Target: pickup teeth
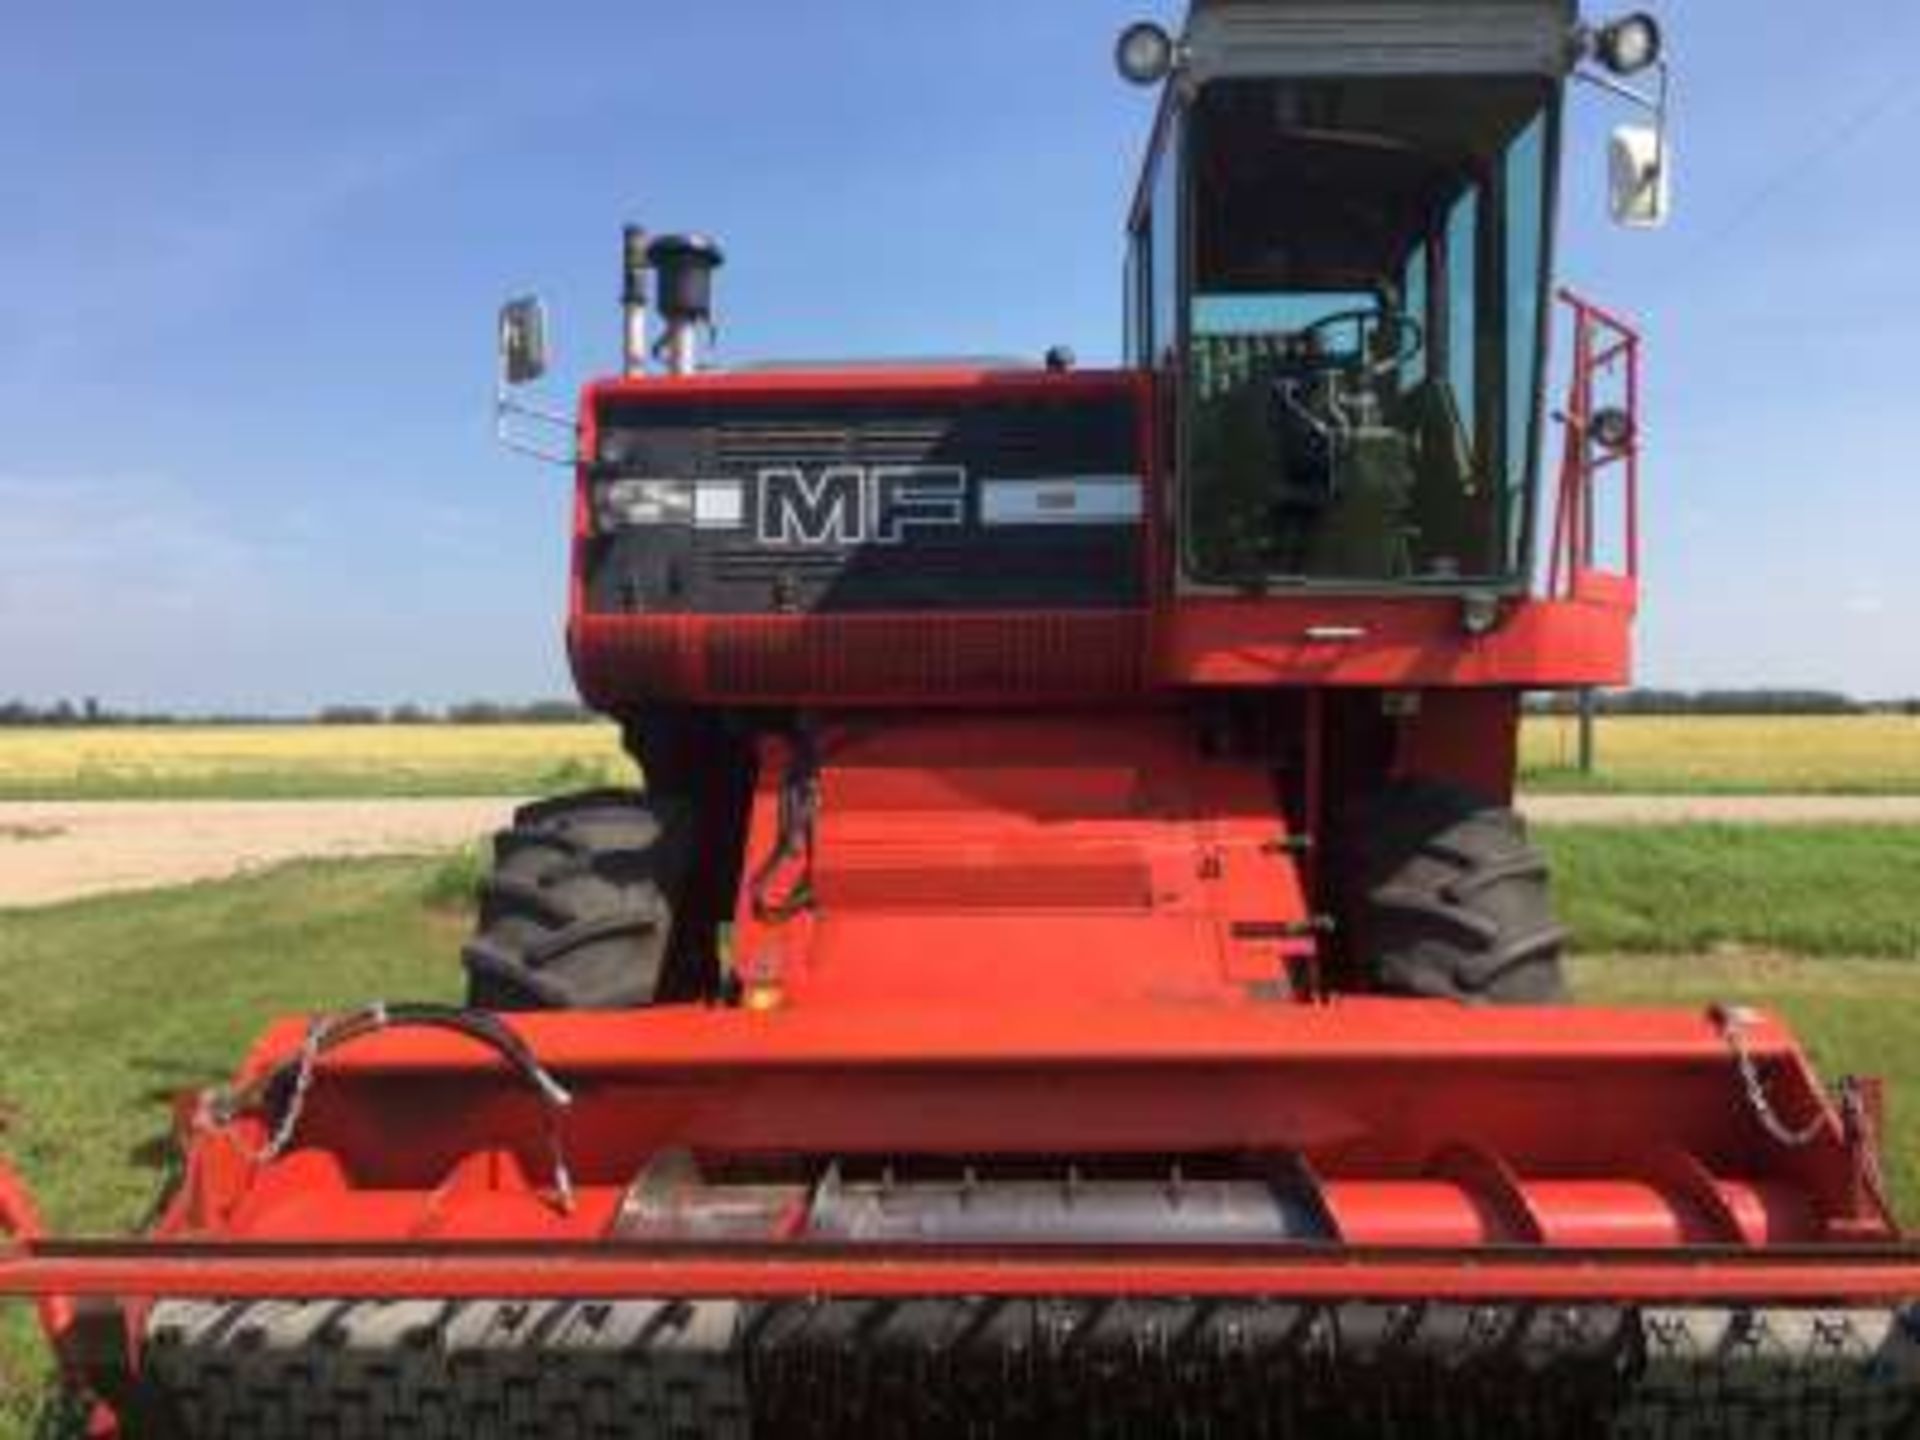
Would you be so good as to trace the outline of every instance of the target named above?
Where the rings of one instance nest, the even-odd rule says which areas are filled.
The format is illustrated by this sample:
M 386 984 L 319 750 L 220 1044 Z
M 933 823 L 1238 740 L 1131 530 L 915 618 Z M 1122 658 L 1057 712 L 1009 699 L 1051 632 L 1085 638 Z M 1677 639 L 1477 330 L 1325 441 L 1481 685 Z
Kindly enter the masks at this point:
M 927 1436 L 1555 1436 L 1603 1434 L 1731 1440 L 1760 1432 L 1780 1440 L 1911 1435 L 1920 1419 L 1920 1317 L 1861 1311 L 1698 1310 L 1440 1305 L 1285 1305 L 1258 1301 L 1138 1298 L 1089 1300 L 964 1298 L 777 1302 L 163 1302 L 147 1321 L 146 1368 L 164 1432 L 234 1440 L 316 1434 L 509 1440 L 568 1437 Z

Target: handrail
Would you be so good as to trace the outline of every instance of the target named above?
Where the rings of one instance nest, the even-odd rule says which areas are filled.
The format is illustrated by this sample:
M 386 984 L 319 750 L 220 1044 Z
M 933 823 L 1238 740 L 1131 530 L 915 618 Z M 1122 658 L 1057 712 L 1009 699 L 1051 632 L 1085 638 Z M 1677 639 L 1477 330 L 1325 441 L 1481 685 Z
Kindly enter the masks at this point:
M 1565 430 L 1547 585 L 1548 597 L 1565 600 L 1583 589 L 1587 578 L 1608 568 L 1599 563 L 1598 496 L 1602 474 L 1617 467 L 1623 475 L 1618 504 L 1622 562 L 1616 573 L 1631 581 L 1638 578 L 1640 554 L 1639 499 L 1641 431 L 1640 418 L 1640 334 L 1629 322 L 1564 288 L 1556 298 L 1571 311 L 1573 323 L 1573 370 L 1565 409 L 1554 414 Z M 1624 423 L 1607 436 L 1596 433 L 1596 418 L 1616 417 Z

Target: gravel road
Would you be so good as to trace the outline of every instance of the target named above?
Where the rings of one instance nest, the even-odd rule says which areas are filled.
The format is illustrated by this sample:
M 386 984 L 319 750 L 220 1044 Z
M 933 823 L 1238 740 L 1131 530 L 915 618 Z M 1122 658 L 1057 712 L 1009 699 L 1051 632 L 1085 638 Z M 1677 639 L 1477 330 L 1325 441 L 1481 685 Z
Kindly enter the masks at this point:
M 221 878 L 299 858 L 433 853 L 477 840 L 503 823 L 515 801 L 492 797 L 475 799 L 306 801 L 0 802 L 0 907 L 34 906 L 106 893 Z M 1541 796 L 1528 799 L 1523 808 L 1535 820 L 1557 824 L 1649 824 L 1705 821 L 1776 824 L 1846 822 L 1920 824 L 1920 797 Z
M 46 904 L 110 892 L 167 886 L 224 877 L 301 858 L 434 853 L 475 841 L 503 823 L 515 802 L 501 798 L 431 800 L 0 802 L 0 907 Z
M 1783 795 L 1750 796 L 1682 795 L 1547 795 L 1527 797 L 1521 807 L 1532 821 L 1560 825 L 1646 825 L 1702 822 L 1777 825 L 1834 823 L 1920 824 L 1920 795 L 1869 796 Z

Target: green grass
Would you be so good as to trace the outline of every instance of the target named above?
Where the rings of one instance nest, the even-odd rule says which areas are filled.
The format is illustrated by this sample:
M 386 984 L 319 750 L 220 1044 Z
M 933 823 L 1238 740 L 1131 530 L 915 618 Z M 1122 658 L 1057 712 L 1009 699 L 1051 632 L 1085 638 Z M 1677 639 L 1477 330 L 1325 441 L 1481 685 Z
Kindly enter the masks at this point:
M 1836 777 L 1771 776 L 1730 767 L 1725 773 L 1705 774 L 1622 763 L 1603 764 L 1590 775 L 1572 766 L 1523 764 L 1517 777 L 1522 794 L 1545 796 L 1563 795 L 1634 796 L 1759 797 L 1779 795 L 1871 798 L 1920 794 L 1920 787 L 1902 770 L 1863 769 Z
M 112 1231 L 138 1226 L 161 1181 L 171 1096 L 224 1079 L 270 1016 L 376 998 L 451 998 L 460 988 L 456 952 L 477 862 L 469 853 L 446 858 L 303 864 L 240 880 L 0 915 L 0 1146 L 22 1169 L 61 1229 Z M 1892 1178 L 1908 1206 L 1920 1200 L 1920 1069 L 1920 1048 L 1912 1038 L 1920 991 L 1920 829 L 1667 827 L 1544 831 L 1558 871 L 1560 903 L 1584 952 L 1575 980 L 1587 1001 L 1698 1005 L 1730 998 L 1764 1003 L 1785 1013 L 1829 1074 L 1882 1073 L 1894 1090 Z M 16 1306 L 0 1314 L 0 1438 L 16 1440 L 44 1424 L 45 1367 L 30 1314 Z
M 1640 827 L 1536 827 L 1555 869 L 1558 908 L 1587 953 L 1706 953 L 1721 947 L 1750 947 L 1810 956 L 1920 958 L 1920 826 L 1746 826 L 1690 824 Z

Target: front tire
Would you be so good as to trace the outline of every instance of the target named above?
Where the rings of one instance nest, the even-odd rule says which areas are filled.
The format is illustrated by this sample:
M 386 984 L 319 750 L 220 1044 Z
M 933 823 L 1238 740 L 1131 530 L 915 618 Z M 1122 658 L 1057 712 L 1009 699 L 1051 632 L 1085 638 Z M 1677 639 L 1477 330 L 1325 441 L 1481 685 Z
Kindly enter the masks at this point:
M 1565 928 L 1554 921 L 1545 856 L 1530 842 L 1524 822 L 1516 812 L 1461 788 L 1432 781 L 1407 781 L 1385 789 L 1354 817 L 1340 861 L 1349 882 L 1343 912 L 1348 961 L 1362 988 L 1373 992 L 1493 1005 L 1559 1004 L 1571 999 L 1564 972 Z
M 463 951 L 470 1007 L 489 1010 L 624 1009 L 648 1006 L 662 999 L 673 983 L 676 898 L 684 891 L 693 855 L 687 806 L 628 790 L 604 789 L 529 804 L 516 810 L 512 824 L 496 834 L 492 867 L 481 888 L 478 929 Z

